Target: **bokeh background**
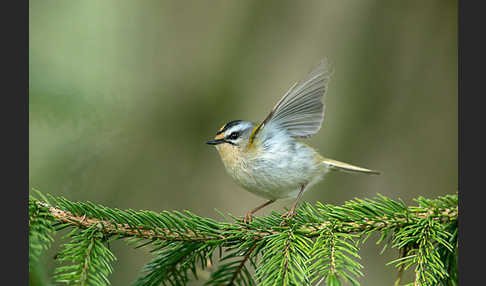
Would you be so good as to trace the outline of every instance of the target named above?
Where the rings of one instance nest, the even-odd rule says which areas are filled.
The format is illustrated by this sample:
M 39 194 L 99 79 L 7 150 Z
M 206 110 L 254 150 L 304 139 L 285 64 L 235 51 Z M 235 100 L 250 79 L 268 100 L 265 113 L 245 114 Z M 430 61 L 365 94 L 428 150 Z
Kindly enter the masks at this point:
M 223 123 L 235 119 L 260 121 L 293 83 L 303 77 L 325 56 L 335 69 L 327 96 L 325 121 L 321 130 L 308 141 L 325 156 L 382 171 L 381 176 L 367 176 L 333 172 L 303 196 L 306 201 L 339 204 L 356 197 L 373 197 L 378 193 L 413 204 L 413 198 L 421 195 L 428 197 L 456 193 L 458 186 L 457 1 L 257 1 L 135 1 L 105 0 L 76 1 L 30 0 L 29 95 L 29 185 L 45 193 L 64 196 L 71 200 L 90 201 L 117 208 L 164 210 L 190 210 L 199 215 L 220 219 L 214 209 L 239 216 L 264 201 L 238 187 L 226 173 L 215 149 L 205 144 Z M 361 285 L 392 285 L 396 275 L 394 267 L 384 265 L 398 254 L 393 248 L 378 256 L 380 248 L 371 238 L 361 252 L 364 275 Z M 147 250 L 133 250 L 121 241 L 111 246 L 118 258 L 111 277 L 113 285 L 129 285 L 151 257 Z M 54 266 L 55 244 L 43 257 L 42 262 L 31 275 L 31 285 L 49 285 Z M 290 206 L 293 201 L 281 201 L 261 213 Z

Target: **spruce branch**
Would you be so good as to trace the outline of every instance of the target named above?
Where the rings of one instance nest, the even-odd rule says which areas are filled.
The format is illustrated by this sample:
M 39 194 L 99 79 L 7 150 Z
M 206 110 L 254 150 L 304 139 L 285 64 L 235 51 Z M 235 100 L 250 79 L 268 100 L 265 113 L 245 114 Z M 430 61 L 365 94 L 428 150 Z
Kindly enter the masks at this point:
M 354 285 L 359 285 L 359 284 L 355 277 L 363 276 L 363 273 L 359 270 L 364 267 L 355 260 L 360 259 L 355 239 L 358 235 L 339 233 L 334 232 L 333 228 L 331 226 L 328 230 L 322 231 L 315 244 L 311 252 L 313 264 L 310 268 L 311 272 L 312 281 L 326 281 L 326 285 L 341 285 L 338 281 L 338 277 L 342 277 L 343 281 L 352 283 Z
M 204 268 L 205 256 L 213 252 L 215 248 L 207 247 L 202 242 L 194 242 L 184 243 L 181 241 L 169 243 L 163 241 L 155 247 L 157 257 L 144 267 L 143 271 L 145 275 L 139 278 L 134 284 L 135 285 L 184 285 L 190 280 L 190 272 L 197 279 L 196 263 L 200 262 Z
M 261 258 L 260 265 L 257 269 L 256 276 L 259 281 L 259 285 L 310 285 L 308 274 L 307 263 L 309 259 L 310 246 L 311 240 L 303 236 L 296 235 L 291 228 L 286 231 L 266 237 L 262 251 L 263 254 Z
M 404 270 L 404 266 L 403 264 L 397 267 L 399 268 L 398 272 L 397 277 L 395 281 L 394 286 L 399 286 L 403 275 Z M 401 259 L 407 256 L 408 252 L 408 247 L 406 246 L 404 247 L 399 249 L 399 259 Z
M 53 241 L 52 234 L 55 231 L 51 223 L 55 219 L 50 212 L 41 207 L 37 204 L 29 204 L 29 270 L 31 270 L 33 263 L 36 263 L 40 255 L 44 250 L 48 249 L 50 245 Z
M 109 285 L 108 277 L 112 270 L 111 262 L 115 260 L 115 257 L 109 249 L 104 245 L 105 239 L 104 235 L 97 228 L 91 227 L 86 229 L 75 229 L 69 233 L 66 237 L 71 238 L 70 242 L 63 245 L 64 249 L 57 255 L 57 259 L 60 263 L 65 262 L 70 262 L 71 264 L 57 267 L 54 278 L 58 282 L 70 285 Z
M 65 243 L 59 257 L 59 262 L 71 264 L 59 266 L 56 271 L 56 280 L 70 284 L 109 285 L 108 277 L 112 270 L 111 263 L 115 258 L 105 245 L 108 241 L 122 239 L 138 248 L 151 246 L 154 257 L 142 270 L 142 274 L 133 285 L 184 285 L 192 279 L 198 279 L 198 272 L 214 264 L 213 260 L 218 256 L 218 263 L 205 285 L 269 285 L 316 285 L 323 281 L 328 285 L 339 285 L 343 282 L 359 285 L 358 278 L 363 276 L 359 248 L 372 233 L 380 233 L 382 237 L 376 242 L 399 249 L 401 256 L 390 263 L 398 267 L 399 278 L 395 285 L 400 284 L 403 271 L 414 270 L 416 279 L 414 283 L 422 285 L 457 285 L 457 195 L 447 195 L 433 200 L 419 197 L 416 207 L 378 195 L 375 199 L 356 199 L 346 202 L 342 206 L 303 203 L 297 211 L 298 215 L 281 226 L 281 213 L 273 212 L 268 216 L 256 218 L 249 224 L 243 223 L 239 217 L 232 222 L 222 222 L 198 216 L 190 212 L 164 211 L 159 213 L 145 210 L 140 211 L 115 209 L 88 202 L 72 202 L 64 198 L 49 197 L 50 202 L 39 193 L 41 200 L 29 197 L 29 237 L 31 252 L 30 263 L 35 262 L 41 251 L 47 247 L 52 239 L 51 233 L 66 228 L 72 229 L 66 237 L 70 239 L 70 243 Z
M 258 218 L 247 227 L 238 222 L 235 224 L 221 223 L 208 219 L 204 219 L 217 227 L 207 232 L 196 232 L 190 229 L 181 232 L 170 228 L 154 227 L 148 227 L 144 225 L 125 223 L 117 223 L 112 220 L 106 220 L 95 217 L 89 217 L 85 214 L 76 214 L 61 208 L 52 206 L 46 203 L 31 199 L 30 204 L 35 204 L 39 207 L 45 207 L 56 221 L 73 226 L 88 228 L 94 225 L 107 234 L 148 239 L 160 239 L 174 241 L 207 241 L 228 238 L 230 233 L 225 234 L 225 230 L 241 230 L 256 239 L 261 239 L 266 236 L 281 232 L 272 228 L 261 228 L 257 226 L 266 221 Z M 321 210 L 321 220 L 326 220 L 333 217 L 340 221 L 334 226 L 336 232 L 349 233 L 360 233 L 371 230 L 376 231 L 407 225 L 413 219 L 422 219 L 429 218 L 433 221 L 444 223 L 457 220 L 458 212 L 457 206 L 429 209 L 413 207 L 403 210 L 409 214 L 396 213 L 388 216 L 361 217 L 353 219 L 352 215 L 357 213 L 352 210 L 339 207 L 327 206 L 317 203 L 318 210 Z M 333 222 L 328 221 L 304 223 L 300 218 L 301 224 L 298 232 L 310 238 L 319 236 L 320 231 L 328 229 Z M 296 218 L 302 217 L 306 218 L 314 214 L 313 221 L 320 215 L 314 209 L 314 213 L 310 212 Z M 346 207 L 353 208 L 357 204 L 352 201 L 346 203 Z M 122 217 L 131 215 L 116 209 Z M 143 216 L 149 211 L 139 211 L 138 215 Z M 281 214 L 273 213 L 273 220 Z M 304 203 L 305 207 L 309 208 L 310 204 Z M 78 203 L 81 207 L 84 203 Z M 106 207 L 101 207 L 106 211 Z
M 234 283 L 241 274 L 245 266 L 246 261 L 247 262 L 255 248 L 256 248 L 257 244 L 256 243 L 246 251 L 244 258 L 240 260 L 236 270 L 232 276 L 231 280 L 229 281 L 229 285 L 233 285 Z
M 259 242 L 246 242 L 241 245 L 236 245 L 227 250 L 228 254 L 224 256 L 219 260 L 224 263 L 222 263 L 217 270 L 213 272 L 209 280 L 204 285 L 256 285 L 246 265 L 249 261 L 256 268 L 253 260 L 255 251 L 258 248 Z

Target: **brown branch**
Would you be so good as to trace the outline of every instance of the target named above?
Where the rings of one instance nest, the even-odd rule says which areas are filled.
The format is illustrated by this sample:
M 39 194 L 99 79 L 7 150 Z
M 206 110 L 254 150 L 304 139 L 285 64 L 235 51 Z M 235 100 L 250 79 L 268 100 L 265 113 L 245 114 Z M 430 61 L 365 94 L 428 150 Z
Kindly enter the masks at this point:
M 229 285 L 233 285 L 233 284 L 236 279 L 238 275 L 242 270 L 246 262 L 249 258 L 252 252 L 253 252 L 257 245 L 257 243 L 254 243 L 252 247 L 249 249 L 241 263 L 239 264 L 238 268 L 232 277 L 231 281 L 227 284 Z
M 84 261 L 80 278 L 81 286 L 87 285 L 86 284 L 86 283 L 88 276 L 87 272 L 89 265 L 89 258 L 91 254 L 93 247 L 94 243 L 94 239 L 92 236 L 90 239 L 90 243 L 87 249 L 86 250 L 85 257 Z
M 404 264 L 401 264 L 399 267 L 397 278 L 395 281 L 394 286 L 399 286 L 400 283 L 402 278 L 405 266 Z M 406 246 L 404 247 L 399 249 L 399 258 L 402 258 L 406 256 L 408 251 L 408 247 Z
M 183 232 L 176 232 L 166 228 L 153 228 L 151 229 L 141 226 L 134 227 L 127 224 L 121 224 L 95 218 L 90 218 L 85 215 L 81 216 L 77 216 L 69 212 L 38 201 L 31 201 L 41 206 L 47 208 L 54 219 L 60 222 L 83 228 L 87 228 L 95 226 L 99 228 L 102 232 L 108 235 L 120 235 L 128 237 L 135 237 L 149 239 L 159 239 L 177 241 L 204 241 L 230 238 L 231 234 L 225 235 L 223 231 L 239 231 L 248 233 L 252 235 L 254 239 L 261 239 L 269 235 L 282 232 L 271 229 L 252 229 L 244 225 L 236 224 L 231 225 L 226 229 L 222 229 L 222 234 L 214 234 L 214 236 L 204 235 L 190 230 Z M 303 226 L 295 231 L 310 238 L 318 236 L 321 230 L 328 229 L 333 225 L 333 231 L 345 233 L 357 233 L 368 230 L 381 230 L 385 228 L 395 227 L 399 227 L 409 223 L 414 217 L 419 219 L 431 217 L 442 222 L 456 220 L 458 215 L 458 207 L 436 210 L 411 210 L 412 217 L 395 217 L 387 216 L 378 218 L 373 220 L 365 219 L 354 221 L 341 221 L 337 223 L 330 221 L 318 224 L 311 224 Z
M 202 240 L 200 241 L 216 239 L 215 237 L 210 238 L 206 237 L 202 237 L 191 231 L 187 232 L 183 235 L 163 228 L 159 228 L 155 230 L 142 227 L 133 228 L 126 224 L 117 224 L 109 221 L 96 219 L 97 218 L 87 218 L 86 215 L 81 216 L 77 216 L 71 213 L 41 202 L 35 202 L 43 207 L 47 207 L 52 216 L 57 220 L 63 223 L 66 223 L 83 228 L 88 228 L 96 225 L 104 234 L 114 235 L 118 234 L 126 236 L 138 237 L 143 238 L 152 239 L 181 240 L 179 241 L 190 240 Z
M 331 241 L 330 245 L 331 249 L 331 261 L 330 265 L 331 269 L 331 273 L 333 276 L 336 272 L 335 253 L 336 244 L 335 243 L 335 238 L 333 234 L 330 236 L 332 241 Z
M 288 266 L 289 253 L 290 243 L 290 239 L 287 239 L 286 244 L 284 251 L 284 272 L 283 277 L 284 281 L 287 274 Z
M 335 225 L 335 222 L 328 221 L 314 226 L 302 227 L 301 230 L 312 231 L 317 231 L 325 229 L 329 229 L 331 225 L 337 226 L 335 232 L 352 233 L 357 233 L 372 229 L 379 230 L 390 227 L 398 227 L 411 222 L 412 217 L 399 217 L 383 216 L 385 217 L 380 217 L 374 220 L 365 219 L 356 221 L 351 221 L 339 222 L 341 225 Z M 453 208 L 445 208 L 438 212 L 434 209 L 430 209 L 426 211 L 411 211 L 411 213 L 415 218 L 422 219 L 431 217 L 435 220 L 446 222 L 457 219 L 458 213 L 458 206 Z M 394 220 L 394 222 L 390 222 L 390 220 Z

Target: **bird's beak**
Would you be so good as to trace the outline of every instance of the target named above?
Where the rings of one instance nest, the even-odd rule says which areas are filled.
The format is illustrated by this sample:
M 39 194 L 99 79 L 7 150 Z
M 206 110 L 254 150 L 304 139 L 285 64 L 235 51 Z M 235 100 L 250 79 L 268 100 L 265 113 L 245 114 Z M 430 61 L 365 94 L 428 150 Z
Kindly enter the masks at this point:
M 211 140 L 206 142 L 206 144 L 213 145 L 217 145 L 225 142 L 224 139 L 219 139 L 215 140 Z

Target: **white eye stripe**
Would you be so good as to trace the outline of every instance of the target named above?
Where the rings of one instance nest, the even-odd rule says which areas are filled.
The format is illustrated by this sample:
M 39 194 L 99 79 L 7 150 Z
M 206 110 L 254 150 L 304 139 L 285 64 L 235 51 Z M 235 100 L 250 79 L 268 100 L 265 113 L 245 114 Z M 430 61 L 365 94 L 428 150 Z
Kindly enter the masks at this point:
M 251 125 L 241 124 L 229 128 L 229 129 L 224 132 L 224 137 L 228 137 L 233 133 L 239 133 L 240 135 L 248 129 L 251 129 L 252 127 Z
M 221 130 L 223 131 L 218 134 L 218 135 L 220 139 L 224 139 L 227 143 L 236 143 L 241 141 L 242 140 L 247 140 L 250 134 L 254 127 L 254 123 L 247 121 L 238 121 L 238 123 L 234 124 L 234 123 L 230 125 L 232 126 L 227 127 L 223 127 Z M 232 134 L 236 134 L 239 136 L 233 135 L 233 137 L 232 138 Z
M 226 131 L 225 132 L 224 137 L 227 137 L 232 136 L 230 135 L 236 132 L 241 132 L 241 128 L 237 126 L 235 127 L 234 127 Z

